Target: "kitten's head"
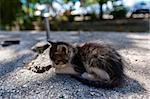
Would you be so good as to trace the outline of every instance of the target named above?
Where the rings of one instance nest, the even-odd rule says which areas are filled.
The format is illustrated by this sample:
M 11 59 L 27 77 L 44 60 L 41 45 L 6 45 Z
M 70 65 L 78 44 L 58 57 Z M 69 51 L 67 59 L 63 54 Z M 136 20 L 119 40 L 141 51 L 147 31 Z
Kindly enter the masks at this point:
M 76 48 L 71 45 L 71 44 L 64 42 L 53 42 L 49 41 L 50 45 L 50 57 L 53 63 L 53 65 L 63 65 L 70 62 L 71 58 L 73 57 L 76 52 Z

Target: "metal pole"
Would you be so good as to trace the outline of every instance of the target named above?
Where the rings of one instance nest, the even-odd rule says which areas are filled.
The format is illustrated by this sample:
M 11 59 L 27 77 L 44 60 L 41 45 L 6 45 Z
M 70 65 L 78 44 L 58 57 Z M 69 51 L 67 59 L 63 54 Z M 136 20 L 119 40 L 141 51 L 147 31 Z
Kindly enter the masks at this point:
M 45 17 L 45 25 L 46 33 L 46 37 L 47 41 L 50 40 L 50 26 L 48 18 L 49 17 Z

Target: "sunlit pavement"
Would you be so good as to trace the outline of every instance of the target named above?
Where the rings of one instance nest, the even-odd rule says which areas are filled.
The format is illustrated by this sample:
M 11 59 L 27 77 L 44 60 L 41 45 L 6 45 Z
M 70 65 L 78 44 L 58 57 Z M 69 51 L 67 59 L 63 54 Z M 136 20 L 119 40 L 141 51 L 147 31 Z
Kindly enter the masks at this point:
M 127 76 L 125 80 L 124 85 L 120 88 L 115 88 L 111 90 L 96 88 L 88 87 L 82 84 L 69 76 L 63 75 L 52 75 L 52 70 L 42 74 L 37 74 L 30 71 L 25 68 L 24 64 L 28 62 L 28 61 L 32 59 L 33 53 L 30 49 L 37 42 L 42 40 L 46 40 L 45 32 L 24 31 L 25 32 L 8 32 L 0 31 L 0 44 L 6 40 L 17 38 L 21 41 L 19 45 L 14 45 L 6 47 L 3 47 L 0 45 L 0 98 L 20 99 L 25 98 L 30 99 L 28 98 L 35 99 L 60 99 L 58 98 L 67 99 L 88 99 L 95 98 L 99 99 L 100 98 L 104 99 L 113 98 L 125 98 L 123 99 L 131 98 L 142 99 L 140 98 L 149 99 L 150 97 L 150 78 L 149 80 L 150 74 L 150 65 L 149 67 L 150 61 L 150 33 L 126 33 L 104 32 L 81 32 L 83 31 L 77 32 L 51 32 L 50 34 L 51 40 L 55 41 L 59 40 L 60 41 L 65 41 L 74 43 L 78 43 L 88 41 L 97 41 L 101 40 L 108 43 L 117 49 L 120 54 L 124 57 L 127 62 L 127 66 L 125 69 L 125 73 Z

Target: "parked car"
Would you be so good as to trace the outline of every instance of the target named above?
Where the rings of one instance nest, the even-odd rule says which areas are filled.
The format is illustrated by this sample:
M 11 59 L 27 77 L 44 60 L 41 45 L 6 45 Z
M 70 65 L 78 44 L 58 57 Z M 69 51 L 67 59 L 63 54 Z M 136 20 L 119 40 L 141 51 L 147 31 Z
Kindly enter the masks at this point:
M 150 14 L 150 2 L 139 2 L 137 3 L 129 10 L 128 17 L 133 18 L 142 18 L 146 16 L 149 16 Z

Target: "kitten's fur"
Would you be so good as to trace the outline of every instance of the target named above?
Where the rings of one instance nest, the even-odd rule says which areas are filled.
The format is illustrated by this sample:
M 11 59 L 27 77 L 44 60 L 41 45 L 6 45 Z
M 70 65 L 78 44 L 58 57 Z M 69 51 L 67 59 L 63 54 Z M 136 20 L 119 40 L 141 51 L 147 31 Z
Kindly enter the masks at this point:
M 56 69 L 56 73 L 68 74 L 72 74 L 73 76 L 74 77 L 85 84 L 97 87 L 101 87 L 105 88 L 110 87 L 115 87 L 121 84 L 122 78 L 124 74 L 123 73 L 123 69 L 124 65 L 121 57 L 114 49 L 107 45 L 98 43 L 86 43 L 82 45 L 72 46 L 74 45 L 64 42 L 49 42 L 50 44 L 50 51 L 49 56 L 53 63 L 53 67 L 57 68 Z
M 70 66 L 74 68 L 76 72 L 77 72 L 81 75 L 77 75 L 76 78 L 81 81 L 85 83 L 93 86 L 108 87 L 114 87 L 120 85 L 121 79 L 122 81 L 123 71 L 123 64 L 121 56 L 112 48 L 106 45 L 98 43 L 86 43 L 80 46 L 78 46 L 74 47 L 74 46 L 68 43 L 63 42 L 59 42 L 53 43 L 55 42 L 50 42 L 51 46 L 50 51 L 50 57 L 54 64 L 54 66 L 55 66 L 59 65 L 61 69 L 61 65 L 68 63 L 70 63 Z M 68 66 L 67 64 L 66 68 Z

